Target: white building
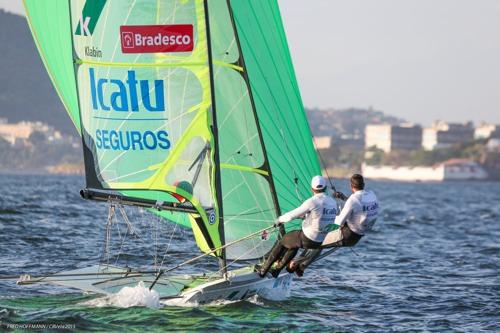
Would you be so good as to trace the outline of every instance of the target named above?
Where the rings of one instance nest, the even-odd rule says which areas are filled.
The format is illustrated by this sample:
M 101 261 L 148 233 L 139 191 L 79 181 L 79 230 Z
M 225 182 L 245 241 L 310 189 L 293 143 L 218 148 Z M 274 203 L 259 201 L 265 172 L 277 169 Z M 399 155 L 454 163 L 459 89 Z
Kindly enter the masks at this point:
M 487 143 L 486 146 L 487 150 L 490 152 L 500 152 L 500 138 L 490 138 Z
M 500 125 L 490 124 L 483 123 L 477 127 L 476 128 L 474 134 L 474 138 L 477 139 L 486 139 L 500 134 Z
M 471 160 L 457 159 L 452 159 L 431 167 L 418 166 L 414 167 L 404 166 L 376 166 L 362 165 L 362 174 L 367 178 L 376 179 L 382 179 L 402 181 L 435 181 L 458 180 L 480 180 L 488 178 L 487 172 L 477 163 Z
M 321 150 L 325 149 L 329 149 L 332 145 L 332 137 L 330 136 L 314 136 L 313 138 L 316 149 Z
M 397 125 L 381 124 L 379 125 L 367 125 L 365 129 L 365 148 L 375 147 L 384 151 L 385 152 L 389 152 L 395 150 L 413 150 L 421 148 L 422 136 L 422 129 L 419 125 L 407 124 Z
M 63 136 L 60 132 L 55 130 L 50 126 L 41 122 L 28 122 L 24 121 L 14 124 L 10 124 L 0 119 L 0 137 L 9 142 L 12 146 L 17 145 L 25 146 L 29 144 L 28 141 L 32 133 L 38 132 L 42 133 L 48 141 L 63 141 Z
M 422 147 L 427 150 L 433 150 L 439 148 L 448 148 L 455 144 L 472 141 L 474 138 L 474 129 L 472 123 L 463 124 L 442 122 L 443 121 L 436 121 L 431 127 L 423 129 Z

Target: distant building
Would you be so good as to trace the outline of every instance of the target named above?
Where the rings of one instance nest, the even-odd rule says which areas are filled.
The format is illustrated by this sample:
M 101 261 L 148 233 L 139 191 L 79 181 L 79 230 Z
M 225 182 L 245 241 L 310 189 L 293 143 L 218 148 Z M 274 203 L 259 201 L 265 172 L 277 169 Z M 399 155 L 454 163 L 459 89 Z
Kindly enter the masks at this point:
M 492 152 L 500 152 L 500 138 L 490 138 L 487 143 L 486 145 L 487 151 Z
M 474 138 L 474 129 L 472 123 L 461 124 L 457 123 L 449 123 L 440 121 L 436 121 L 431 127 L 423 129 L 423 136 L 422 145 L 425 150 L 433 150 L 437 148 L 448 148 L 455 144 L 472 141 Z
M 31 123 L 26 122 L 22 122 L 15 124 L 9 124 L 5 122 L 0 122 L 0 137 L 7 141 L 12 145 L 20 144 L 23 140 L 28 140 L 29 136 L 35 131 Z
M 367 178 L 376 179 L 384 179 L 402 181 L 435 181 L 458 180 L 480 180 L 488 178 L 488 173 L 477 163 L 471 160 L 459 159 L 452 159 L 431 167 L 419 166 L 412 167 L 406 166 L 389 166 L 391 165 L 376 166 L 362 165 L 362 174 Z
M 36 132 L 42 134 L 46 141 L 58 141 L 63 142 L 63 135 L 50 126 L 44 123 L 40 122 L 28 122 L 24 121 L 14 124 L 10 124 L 0 118 L 0 137 L 1 137 L 8 142 L 13 146 L 26 146 L 30 145 L 29 139 L 32 134 Z
M 352 148 L 353 149 L 357 149 L 362 150 L 364 147 L 364 135 L 363 135 L 358 132 L 353 133 L 355 134 L 347 133 L 341 134 L 339 138 L 333 142 L 333 145 L 344 146 L 348 146 Z
M 489 124 L 484 123 L 475 128 L 474 137 L 476 139 L 487 139 L 491 137 L 500 137 L 500 125 L 490 124 Z
M 332 145 L 332 140 L 333 140 L 331 136 L 314 136 L 313 138 L 316 149 L 320 150 L 329 149 Z
M 422 138 L 422 128 L 418 125 L 408 124 L 396 125 L 382 124 L 380 125 L 367 125 L 365 129 L 365 147 L 368 148 L 375 147 L 384 151 L 385 152 L 389 152 L 395 150 L 413 150 L 421 148 Z

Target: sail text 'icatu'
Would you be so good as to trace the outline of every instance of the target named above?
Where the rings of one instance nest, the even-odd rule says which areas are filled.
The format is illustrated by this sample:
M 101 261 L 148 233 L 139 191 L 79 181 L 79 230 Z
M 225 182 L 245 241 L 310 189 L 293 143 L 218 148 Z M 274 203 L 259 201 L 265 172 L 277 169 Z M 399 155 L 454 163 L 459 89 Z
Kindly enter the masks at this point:
M 168 120 L 164 117 L 154 117 L 153 114 L 162 114 L 166 111 L 165 84 L 164 80 L 154 78 L 138 79 L 139 73 L 132 69 L 128 70 L 125 77 L 113 77 L 108 74 L 104 77 L 100 77 L 97 69 L 90 67 L 88 71 L 88 77 L 91 101 L 91 106 L 98 118 L 105 120 L 121 119 L 125 122 L 139 120 L 143 121 Z M 122 53 L 188 52 L 192 51 L 194 46 L 193 31 L 193 24 L 180 24 L 178 25 L 164 25 L 120 26 Z M 105 124 L 105 128 L 98 127 L 95 131 L 94 141 L 97 149 L 126 151 L 131 150 L 154 150 L 158 149 L 167 150 L 171 148 L 171 143 L 168 132 L 163 128 L 155 130 L 122 130 L 121 125 L 116 128 L 110 128 L 109 124 Z M 88 53 L 88 46 L 84 52 Z
M 137 113 L 153 113 L 157 114 L 165 111 L 164 80 L 155 80 L 137 79 L 136 70 L 128 70 L 126 79 L 124 80 L 117 78 L 103 78 L 96 76 L 95 69 L 91 67 L 88 69 L 90 90 L 91 104 L 94 111 L 104 111 L 108 114 L 114 111 L 118 114 L 125 114 L 130 112 Z M 120 150 L 144 150 L 169 149 L 171 146 L 167 131 L 162 129 L 155 131 L 150 130 L 144 131 L 133 130 L 129 131 L 124 131 L 117 129 L 106 129 L 98 128 L 95 132 L 96 147 L 99 149 Z M 128 115 L 122 121 L 132 121 L 137 119 Z M 103 119 L 109 119 L 113 116 L 104 116 Z M 144 122 L 149 119 L 153 120 L 155 118 L 144 118 Z M 105 95 L 105 91 L 112 92 Z

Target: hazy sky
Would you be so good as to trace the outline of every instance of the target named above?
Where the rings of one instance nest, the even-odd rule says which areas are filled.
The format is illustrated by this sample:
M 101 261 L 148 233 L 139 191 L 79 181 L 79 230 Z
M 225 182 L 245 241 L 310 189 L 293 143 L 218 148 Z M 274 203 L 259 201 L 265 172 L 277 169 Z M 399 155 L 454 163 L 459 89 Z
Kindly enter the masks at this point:
M 500 0 L 279 0 L 286 31 L 305 106 L 321 108 L 371 107 L 408 120 L 428 124 L 435 119 L 453 121 L 484 121 L 500 123 Z M 0 7 L 19 11 L 21 0 L 0 0 Z

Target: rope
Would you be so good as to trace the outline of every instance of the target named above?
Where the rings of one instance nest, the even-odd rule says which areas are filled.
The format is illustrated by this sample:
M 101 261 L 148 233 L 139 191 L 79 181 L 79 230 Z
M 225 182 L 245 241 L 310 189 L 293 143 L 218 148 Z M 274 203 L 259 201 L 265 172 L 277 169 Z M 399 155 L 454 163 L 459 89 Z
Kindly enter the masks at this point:
M 312 261 L 311 264 L 327 256 L 341 248 L 342 247 L 333 247 L 335 248 L 331 249 L 328 251 L 322 254 Z
M 289 163 L 293 173 L 293 179 L 295 190 L 295 192 L 299 201 L 303 201 L 303 199 L 298 189 L 298 177 L 295 169 L 292 162 L 287 158 L 286 160 L 290 162 Z M 287 142 L 286 137 L 284 134 L 283 129 L 280 123 L 280 133 L 281 135 L 287 151 L 287 155 L 291 157 L 293 156 Z
M 126 225 L 126 231 L 124 236 L 122 238 L 121 235 L 120 230 L 118 226 L 118 223 L 116 224 L 118 229 L 119 235 L 121 242 L 115 262 L 115 265 L 117 265 L 119 258 L 121 254 L 126 240 L 129 233 L 133 236 L 134 236 L 138 237 L 135 230 L 132 225 L 129 219 L 123 206 L 119 204 L 117 206 L 119 210 L 123 220 Z
M 256 236 L 260 234 L 265 231 L 276 227 L 270 226 L 239 239 L 226 244 L 225 245 L 214 249 L 206 253 L 197 256 L 183 262 L 171 268 L 164 270 L 156 271 L 158 270 L 150 271 L 152 270 L 140 271 L 131 271 L 130 273 L 124 272 L 117 272 L 93 273 L 80 273 L 62 274 L 54 275 L 54 273 L 48 274 L 46 276 L 38 277 L 39 281 L 31 281 L 34 283 L 41 282 L 42 279 L 46 279 L 52 276 L 59 277 L 70 277 L 79 276 L 83 277 L 87 276 L 91 276 L 93 280 L 95 275 L 122 275 L 127 274 L 128 277 L 134 274 L 156 274 L 163 275 L 168 272 L 169 272 L 193 262 L 223 249 L 227 247 L 238 243 L 242 241 Z M 19 277 L 17 276 L 0 276 L 0 279 L 11 279 Z M 233 264 L 239 259 L 236 259 L 229 264 Z
M 163 271 L 161 272 L 165 273 L 169 272 L 181 267 L 198 260 L 209 255 L 210 255 L 227 247 L 238 243 L 242 241 L 256 236 L 261 234 L 265 231 L 275 227 L 274 225 L 269 227 L 268 227 L 255 232 L 237 240 L 228 243 L 220 247 L 214 249 L 210 251 L 192 258 L 177 265 L 173 267 Z
M 319 149 L 317 148 L 316 144 L 313 138 L 313 142 L 316 152 L 317 150 L 318 155 L 320 158 L 321 169 L 324 171 L 327 177 L 331 187 L 335 195 L 337 192 L 336 188 L 334 185 L 332 180 L 333 178 L 329 176 L 328 172 L 326 168 L 326 165 L 322 156 Z
M 111 202 L 108 212 L 108 217 L 106 227 L 105 239 L 103 247 L 103 254 L 102 261 L 106 261 L 106 265 L 109 266 L 109 251 L 110 253 L 109 245 L 111 237 L 111 227 L 113 222 L 113 218 L 115 214 L 115 204 Z
M 117 265 L 119 258 L 122 252 L 123 246 L 124 244 L 129 231 L 127 227 L 124 237 L 122 238 L 120 233 L 119 237 L 121 238 L 121 242 L 120 247 L 118 251 L 114 265 Z M 118 228 L 118 223 L 117 226 Z
M 175 224 L 174 228 L 170 236 L 169 241 L 167 245 L 167 247 L 164 253 L 162 260 L 158 269 L 160 271 L 163 266 L 164 261 L 167 255 L 171 245 L 173 237 L 177 229 L 178 224 Z
M 159 217 L 154 219 L 154 222 L 152 226 L 152 235 L 154 239 L 154 266 L 153 266 L 156 270 L 157 266 L 158 248 L 158 223 Z
M 235 259 L 229 263 L 227 263 L 227 261 L 225 266 L 220 268 L 216 273 L 221 273 L 221 272 L 226 270 L 228 267 L 232 265 L 238 261 L 247 254 L 253 251 L 259 246 L 262 244 L 257 244 L 252 248 L 245 252 Z

